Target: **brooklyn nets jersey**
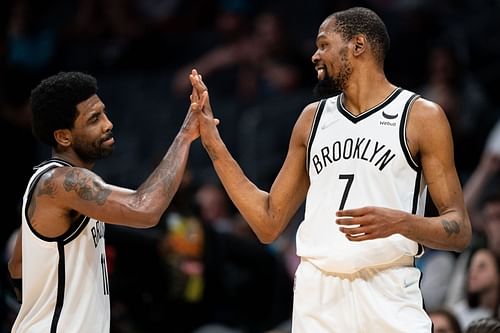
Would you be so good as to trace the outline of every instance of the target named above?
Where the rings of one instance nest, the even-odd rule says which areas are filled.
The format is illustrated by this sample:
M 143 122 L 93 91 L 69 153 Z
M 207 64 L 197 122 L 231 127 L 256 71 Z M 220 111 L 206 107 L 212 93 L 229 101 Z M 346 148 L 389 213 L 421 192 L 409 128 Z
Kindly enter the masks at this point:
M 104 240 L 104 223 L 84 216 L 63 235 L 52 238 L 42 236 L 34 230 L 28 217 L 28 209 L 36 183 L 44 173 L 53 168 L 70 165 L 63 160 L 52 159 L 35 167 L 35 172 L 29 181 L 23 200 L 22 216 L 22 305 L 12 329 L 13 333 L 83 332 L 108 333 L 110 329 L 110 314 L 109 289 Z
M 339 230 L 335 214 L 337 210 L 370 206 L 378 206 L 401 210 L 420 215 L 424 213 L 427 186 L 424 182 L 421 169 L 411 156 L 406 139 L 406 125 L 409 109 L 418 96 L 408 91 L 398 88 L 380 104 L 357 116 L 350 113 L 342 103 L 343 94 L 321 101 L 318 105 L 308 143 L 307 162 L 310 185 L 306 200 L 305 217 L 297 232 L 297 253 L 326 272 L 351 273 L 367 267 L 389 264 L 405 256 L 415 256 L 421 248 L 417 243 L 398 234 L 386 238 L 357 242 L 350 241 Z

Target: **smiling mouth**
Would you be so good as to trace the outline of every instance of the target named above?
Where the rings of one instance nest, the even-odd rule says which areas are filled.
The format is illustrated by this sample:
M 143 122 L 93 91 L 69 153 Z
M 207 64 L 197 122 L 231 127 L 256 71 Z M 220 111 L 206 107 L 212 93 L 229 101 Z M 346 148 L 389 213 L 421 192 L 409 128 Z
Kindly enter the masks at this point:
M 102 138 L 104 139 L 100 142 L 105 143 L 114 143 L 114 139 L 112 135 L 108 135 L 110 136 L 106 136 L 105 138 Z

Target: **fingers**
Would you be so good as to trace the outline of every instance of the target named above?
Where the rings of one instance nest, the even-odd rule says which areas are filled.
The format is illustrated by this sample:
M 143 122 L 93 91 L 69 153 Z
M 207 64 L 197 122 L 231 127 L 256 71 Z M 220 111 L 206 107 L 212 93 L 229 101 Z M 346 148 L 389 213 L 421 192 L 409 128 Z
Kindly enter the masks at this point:
M 348 209 L 344 210 L 340 210 L 336 212 L 336 216 L 339 217 L 357 217 L 365 215 L 368 213 L 370 208 L 368 207 L 361 207 L 363 208 Z
M 204 92 L 202 91 L 208 91 L 208 89 L 202 80 L 202 76 L 198 73 L 196 69 L 192 69 L 191 73 L 189 77 L 192 85 L 194 89 L 196 89 L 199 95 L 200 94 Z
M 204 91 L 201 96 L 201 98 L 199 102 L 200 106 L 200 110 L 203 110 L 205 105 L 206 105 L 208 98 L 208 92 L 206 91 Z

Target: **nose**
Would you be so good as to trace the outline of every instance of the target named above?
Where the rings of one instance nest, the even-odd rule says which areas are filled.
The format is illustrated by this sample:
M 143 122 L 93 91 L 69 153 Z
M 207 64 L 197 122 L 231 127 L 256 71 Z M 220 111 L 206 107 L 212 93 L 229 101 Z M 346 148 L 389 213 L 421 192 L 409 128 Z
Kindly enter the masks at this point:
M 107 115 L 104 114 L 104 127 L 103 127 L 105 132 L 108 132 L 112 130 L 113 126 L 113 124 L 107 116 Z
M 315 65 L 319 60 L 319 50 L 316 50 L 314 54 L 312 55 L 311 60 Z

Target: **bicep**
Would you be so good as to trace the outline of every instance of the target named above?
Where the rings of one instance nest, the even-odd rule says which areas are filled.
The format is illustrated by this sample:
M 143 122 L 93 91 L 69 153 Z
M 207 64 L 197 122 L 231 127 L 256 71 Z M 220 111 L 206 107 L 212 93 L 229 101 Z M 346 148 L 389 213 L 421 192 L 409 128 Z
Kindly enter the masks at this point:
M 144 211 L 145 204 L 141 200 L 142 197 L 134 190 L 108 184 L 100 177 L 91 171 L 86 169 L 76 168 L 69 168 L 61 171 L 54 179 L 55 185 L 59 188 L 55 193 L 55 201 L 60 200 L 60 205 L 65 209 L 70 210 L 74 210 L 82 214 L 107 223 L 126 225 L 135 225 L 138 221 L 142 220 L 142 215 L 148 213 Z M 43 185 L 39 192 L 43 193 Z
M 420 109 L 415 110 L 412 121 L 413 125 L 412 132 L 419 134 L 416 140 L 418 144 L 418 153 L 426 182 L 432 199 L 440 214 L 453 210 L 457 211 L 462 214 L 464 211 L 464 206 L 461 186 L 454 162 L 453 140 L 449 123 L 444 112 L 438 105 L 426 101 L 415 106 Z
M 270 195 L 270 205 L 272 210 L 279 210 L 280 214 L 285 213 L 289 219 L 297 210 L 304 200 L 309 186 L 309 179 L 307 174 L 306 165 L 307 138 L 310 130 L 312 120 L 313 112 L 306 108 L 297 121 L 292 132 L 288 150 L 285 161 L 276 179 L 271 188 Z M 283 212 L 281 207 L 289 207 Z

